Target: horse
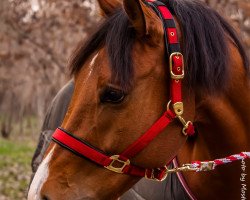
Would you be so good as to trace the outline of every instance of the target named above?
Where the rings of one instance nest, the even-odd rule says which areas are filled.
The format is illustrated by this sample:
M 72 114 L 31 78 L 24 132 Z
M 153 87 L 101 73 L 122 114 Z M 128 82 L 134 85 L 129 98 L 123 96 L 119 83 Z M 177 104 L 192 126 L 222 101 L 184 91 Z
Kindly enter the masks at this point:
M 114 0 L 98 0 L 99 4 L 105 19 L 99 28 L 85 44 L 81 43 L 73 55 L 70 67 L 73 76 L 75 85 L 73 95 L 68 109 L 58 133 L 64 134 L 65 142 L 71 140 L 75 145 L 69 147 L 60 142 L 58 138 L 51 142 L 31 184 L 28 195 L 28 200 L 41 199 L 60 200 L 83 199 L 117 199 L 142 178 L 140 176 L 124 174 L 123 170 L 132 163 L 135 169 L 160 169 L 177 156 L 179 165 L 194 160 L 209 160 L 250 149 L 250 135 L 248 131 L 250 127 L 249 61 L 243 47 L 232 27 L 217 13 L 199 1 L 190 0 L 160 1 L 173 13 L 177 31 L 171 32 L 172 36 L 178 35 L 183 54 L 174 54 L 174 59 L 185 60 L 185 65 L 180 66 L 181 72 L 173 82 L 169 70 L 173 57 L 168 57 L 165 41 L 165 34 L 161 19 L 148 3 L 138 0 L 125 0 L 121 2 Z M 193 194 L 192 198 L 203 199 L 236 199 L 250 197 L 250 193 L 247 187 L 250 181 L 247 175 L 250 171 L 248 167 L 249 161 L 245 160 L 241 162 L 219 167 L 213 172 L 203 172 L 195 174 L 188 172 L 182 174 L 189 189 Z M 169 88 L 171 84 L 182 84 L 182 104 L 174 104 L 169 100 L 172 92 Z M 151 138 L 149 143 L 134 145 L 134 141 L 138 141 L 152 125 L 160 131 L 157 137 Z M 128 159 L 118 155 L 132 145 L 139 149 L 137 154 Z M 172 121 L 167 127 L 160 128 L 153 125 L 162 116 L 166 117 L 162 120 Z M 99 158 L 99 164 L 103 162 L 100 158 L 110 161 L 104 168 L 92 161 Z M 84 156 L 74 149 L 79 145 L 88 151 Z M 155 179 L 153 171 L 146 170 L 145 177 Z M 192 134 L 194 125 L 196 135 L 192 137 L 186 137 Z M 182 105 L 186 106 L 184 111 Z

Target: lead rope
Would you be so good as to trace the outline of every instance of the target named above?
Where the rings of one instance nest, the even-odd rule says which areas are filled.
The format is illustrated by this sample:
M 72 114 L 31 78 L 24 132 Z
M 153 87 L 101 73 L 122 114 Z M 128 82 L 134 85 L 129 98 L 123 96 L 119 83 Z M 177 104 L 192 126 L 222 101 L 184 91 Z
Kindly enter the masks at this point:
M 248 159 L 250 158 L 250 152 L 241 152 L 241 153 L 228 156 L 228 157 L 217 159 L 210 161 L 193 161 L 193 162 L 189 164 L 185 164 L 180 167 L 176 167 L 171 169 L 166 169 L 166 174 L 171 173 L 173 173 L 185 171 L 194 171 L 198 172 L 203 171 L 209 171 L 214 170 L 217 166 L 226 164 L 234 162 L 234 161 Z

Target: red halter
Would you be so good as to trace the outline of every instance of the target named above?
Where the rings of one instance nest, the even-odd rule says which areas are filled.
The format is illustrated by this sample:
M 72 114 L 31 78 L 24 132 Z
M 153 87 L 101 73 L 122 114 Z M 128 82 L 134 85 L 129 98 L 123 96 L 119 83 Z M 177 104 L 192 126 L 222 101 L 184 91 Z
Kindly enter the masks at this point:
M 160 167 L 162 168 L 148 169 L 130 164 L 130 159 L 146 148 L 149 143 L 168 126 L 170 122 L 177 118 L 182 123 L 183 127 L 182 133 L 191 137 L 194 133 L 194 128 L 192 122 L 187 122 L 180 116 L 183 114 L 182 89 L 181 84 L 184 77 L 184 65 L 183 56 L 180 50 L 175 23 L 172 15 L 166 6 L 160 2 L 155 1 L 146 3 L 152 7 L 161 19 L 164 27 L 166 48 L 169 58 L 169 62 L 171 82 L 170 81 L 171 98 L 168 104 L 167 109 L 164 113 L 148 130 L 148 131 L 141 136 L 119 155 L 114 155 L 110 156 L 101 151 L 84 141 L 59 127 L 53 134 L 53 141 L 73 152 L 75 154 L 88 159 L 114 172 L 149 178 L 149 179 L 162 180 L 166 179 L 166 173 L 167 169 L 166 166 Z M 171 103 L 173 110 L 173 112 L 169 107 Z

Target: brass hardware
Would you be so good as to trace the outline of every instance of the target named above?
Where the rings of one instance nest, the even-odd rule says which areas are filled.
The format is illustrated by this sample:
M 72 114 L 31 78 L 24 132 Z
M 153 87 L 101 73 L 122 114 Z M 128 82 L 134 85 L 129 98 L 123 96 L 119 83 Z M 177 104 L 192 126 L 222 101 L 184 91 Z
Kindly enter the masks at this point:
M 173 104 L 173 108 L 176 115 L 179 116 L 183 114 L 183 110 L 184 110 L 183 106 L 183 102 L 177 102 Z
M 191 123 L 193 122 L 189 121 L 186 122 L 182 116 L 177 116 L 180 121 L 181 122 L 183 126 L 182 133 L 186 136 L 187 135 L 186 131 L 190 123 Z
M 117 173 L 123 173 L 123 169 L 126 168 L 124 167 L 130 164 L 130 160 L 129 159 L 125 161 L 119 159 L 119 155 L 114 155 L 109 158 L 113 160 L 112 161 L 108 166 L 104 166 L 105 168 Z M 120 167 L 115 167 L 112 165 L 116 162 L 118 162 L 122 164 L 122 166 Z
M 206 162 L 202 162 L 201 161 L 200 166 L 195 166 L 192 164 L 183 164 L 182 167 L 176 168 L 175 168 L 168 170 L 168 173 L 172 173 L 180 171 L 209 171 L 214 169 L 215 168 L 215 164 L 214 161 L 204 161 Z
M 200 166 L 196 166 L 192 164 L 184 164 L 180 167 L 175 167 L 177 168 L 168 169 L 166 166 L 166 177 L 168 173 L 175 173 L 183 171 L 209 171 L 214 169 L 215 167 L 215 162 L 213 161 L 208 161 L 206 162 L 202 162 L 201 161 Z M 164 178 L 166 178 L 165 176 Z
M 173 109 L 174 111 L 177 116 L 177 117 L 183 114 L 184 109 L 183 106 L 183 102 L 175 102 L 177 103 L 173 104 Z M 171 109 L 170 108 L 171 102 L 173 101 L 170 100 L 167 105 L 167 110 Z
M 186 137 L 187 133 L 186 131 L 190 123 L 193 123 L 190 121 L 188 121 L 184 127 L 183 126 L 182 132 Z
M 208 161 L 206 162 L 201 162 L 200 166 L 199 171 L 209 171 L 214 169 L 215 168 L 215 164 L 214 161 Z
M 191 121 L 187 121 L 186 123 L 185 119 L 180 115 L 182 115 L 184 110 L 183 106 L 183 102 L 175 102 L 177 103 L 173 104 L 173 108 L 176 115 L 176 116 L 182 124 L 183 126 L 182 132 L 185 136 L 187 135 L 186 131 L 188 127 L 192 122 Z M 167 105 L 167 110 L 169 110 L 170 109 L 171 101 L 172 100 L 170 100 Z
M 167 104 L 167 112 L 170 108 L 171 100 L 169 100 L 169 102 Z
M 182 171 L 195 171 L 198 169 L 196 168 L 191 167 L 191 165 L 189 164 L 185 164 L 181 166 L 181 167 L 169 169 L 168 168 L 167 173 L 174 173 Z
M 155 169 L 152 169 L 150 176 L 149 178 L 147 175 L 147 170 L 146 168 L 145 178 L 150 180 L 163 181 L 164 181 L 169 173 L 174 173 L 186 171 L 209 171 L 214 169 L 215 168 L 215 164 L 214 161 L 209 161 L 207 162 L 201 162 L 200 166 L 196 166 L 193 164 L 184 164 L 180 167 L 177 167 L 170 169 L 165 166 L 164 166 L 166 170 L 164 172 L 165 174 L 161 180 L 160 178 L 160 180 L 154 177 Z
M 170 32 L 170 35 L 173 36 L 174 36 L 174 32 Z
M 182 116 L 177 116 L 180 121 L 184 127 L 185 127 L 187 123 L 186 122 Z
M 174 74 L 172 70 L 173 66 L 173 57 L 176 56 L 180 57 L 180 55 L 183 59 L 183 55 L 179 52 L 175 52 L 171 54 L 169 60 L 170 74 L 172 79 L 183 79 L 184 77 L 184 61 L 182 58 L 182 73 L 179 75 Z

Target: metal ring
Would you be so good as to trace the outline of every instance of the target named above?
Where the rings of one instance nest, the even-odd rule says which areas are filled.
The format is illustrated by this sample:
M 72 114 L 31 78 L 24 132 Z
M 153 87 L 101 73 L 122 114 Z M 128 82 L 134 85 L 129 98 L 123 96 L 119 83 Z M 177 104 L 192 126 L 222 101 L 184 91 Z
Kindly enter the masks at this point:
M 167 111 L 171 109 L 170 108 L 171 100 L 169 100 L 169 102 L 167 104 Z

